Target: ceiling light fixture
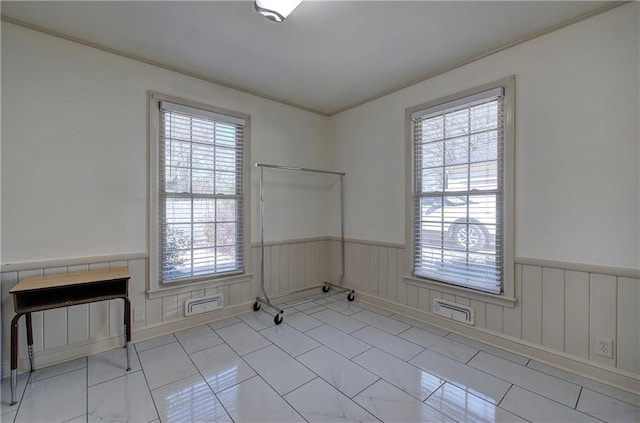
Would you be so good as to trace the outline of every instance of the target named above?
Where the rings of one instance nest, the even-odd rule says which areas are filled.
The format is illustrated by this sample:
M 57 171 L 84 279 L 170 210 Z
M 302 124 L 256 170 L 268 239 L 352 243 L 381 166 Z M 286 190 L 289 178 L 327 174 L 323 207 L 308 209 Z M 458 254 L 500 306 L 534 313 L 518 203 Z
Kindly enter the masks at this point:
M 268 19 L 279 23 L 283 22 L 287 17 L 303 0 L 255 0 L 254 6 L 257 11 Z

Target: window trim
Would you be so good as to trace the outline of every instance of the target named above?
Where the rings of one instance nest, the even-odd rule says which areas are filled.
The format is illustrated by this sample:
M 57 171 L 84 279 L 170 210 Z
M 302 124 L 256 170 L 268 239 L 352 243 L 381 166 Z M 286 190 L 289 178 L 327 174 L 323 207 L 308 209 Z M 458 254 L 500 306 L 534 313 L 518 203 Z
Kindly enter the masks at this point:
M 468 296 L 471 290 L 476 297 L 487 298 L 487 302 L 496 302 L 503 303 L 506 298 L 510 304 L 516 298 L 515 287 L 515 154 L 515 75 L 508 77 L 412 107 L 405 110 L 405 196 L 406 200 L 405 209 L 405 244 L 407 253 L 405 255 L 405 274 L 404 279 L 408 282 L 417 283 L 421 282 L 441 290 L 451 292 L 459 292 L 461 296 Z M 504 197 L 503 206 L 503 289 L 501 294 L 494 294 L 421 277 L 413 276 L 413 261 L 415 254 L 414 226 L 415 222 L 413 193 L 415 188 L 413 176 L 415 170 L 414 165 L 413 124 L 412 115 L 424 109 L 435 108 L 445 103 L 454 102 L 464 97 L 468 97 L 500 87 L 504 88 L 504 98 L 503 193 Z
M 147 126 L 148 140 L 147 146 L 148 190 L 147 213 L 148 219 L 147 248 L 149 255 L 147 262 L 148 276 L 147 293 L 149 298 L 154 298 L 218 286 L 249 281 L 253 278 L 250 238 L 250 168 L 250 139 L 251 125 L 250 115 L 216 107 L 190 100 L 148 90 L 147 102 L 148 116 Z M 245 120 L 243 143 L 243 249 L 243 271 L 226 273 L 216 276 L 187 280 L 170 284 L 162 284 L 158 266 L 159 254 L 159 232 L 160 210 L 158 209 L 160 178 L 159 166 L 160 162 L 160 105 L 162 101 L 199 109 L 215 114 L 219 114 Z

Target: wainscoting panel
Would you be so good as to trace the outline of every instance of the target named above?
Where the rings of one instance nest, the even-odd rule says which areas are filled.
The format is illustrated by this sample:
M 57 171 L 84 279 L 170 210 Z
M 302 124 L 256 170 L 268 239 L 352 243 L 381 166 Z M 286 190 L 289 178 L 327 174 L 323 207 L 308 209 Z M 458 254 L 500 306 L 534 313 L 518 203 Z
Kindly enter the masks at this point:
M 515 292 L 518 300 L 513 307 L 498 305 L 492 302 L 438 290 L 434 285 L 422 284 L 414 279 L 408 281 L 403 278 L 405 266 L 405 248 L 401 245 L 348 239 L 346 243 L 346 270 L 345 285 L 356 289 L 356 298 L 358 292 L 432 315 L 431 306 L 435 298 L 441 298 L 475 308 L 475 327 L 523 341 L 528 345 L 534 345 L 545 351 L 555 351 L 617 370 L 637 380 L 640 369 L 640 279 L 628 276 L 630 269 L 611 269 L 611 274 L 598 273 L 595 266 L 570 263 L 566 267 L 528 264 L 531 260 L 515 264 Z M 609 359 L 595 355 L 595 340 L 597 336 L 613 340 L 614 359 Z M 339 269 L 339 242 L 333 239 L 329 243 L 330 268 Z
M 614 344 L 614 352 L 617 344 L 616 328 L 617 312 L 617 278 L 612 275 L 592 274 L 590 276 L 590 338 L 589 342 L 590 350 L 589 359 L 614 367 L 616 364 L 616 355 L 611 359 L 596 355 L 596 337 L 599 336 L 612 339 Z
M 640 298 L 640 285 L 637 280 L 624 277 L 618 277 L 618 296 L 617 303 L 618 307 L 617 332 L 617 338 L 618 342 L 617 367 L 633 373 L 640 373 L 640 312 L 639 308 Z
M 542 302 L 543 306 L 542 315 L 542 344 L 555 350 L 564 351 L 564 337 L 565 325 L 558 322 L 564 322 L 565 316 L 565 290 L 564 271 L 561 269 L 547 268 L 543 268 L 542 275 Z
M 567 267 L 530 264 L 530 260 L 515 264 L 515 289 L 518 300 L 512 307 L 499 305 L 465 293 L 456 293 L 404 278 L 407 256 L 402 245 L 352 240 L 345 243 L 345 286 L 354 288 L 357 292 L 406 309 L 409 314 L 413 311 L 425 312 L 434 323 L 445 322 L 431 313 L 433 299 L 440 298 L 475 308 L 475 326 L 469 329 L 498 334 L 529 346 L 536 346 L 543 352 L 556 351 L 567 357 L 611 369 L 637 380 L 639 372 L 640 312 L 640 279 L 629 276 L 628 271 L 600 273 L 592 266 L 585 265 L 583 271 L 574 264 Z M 134 341 L 204 323 L 249 310 L 259 292 L 260 250 L 255 244 L 251 249 L 252 280 L 206 287 L 194 287 L 193 291 L 151 299 L 147 295 L 147 259 L 138 254 L 126 259 L 100 261 L 94 258 L 83 264 L 74 259 L 68 266 L 58 262 L 32 269 L 26 266 L 1 273 L 3 328 L 2 334 L 3 374 L 8 374 L 10 335 L 10 322 L 13 316 L 13 301 L 8 291 L 17 281 L 30 276 L 128 265 L 131 274 L 130 295 L 133 308 L 143 308 L 145 320 L 133 323 Z M 115 347 L 122 342 L 122 301 L 115 300 L 33 314 L 34 340 L 37 366 L 42 366 Z M 267 244 L 265 248 L 265 287 L 269 296 L 321 283 L 326 280 L 338 283 L 341 266 L 340 242 L 333 238 L 289 241 Z M 185 318 L 183 310 L 185 300 L 220 293 L 225 297 L 225 308 L 213 312 Z M 614 359 L 609 359 L 595 355 L 595 336 L 613 339 Z M 24 319 L 20 319 L 20 368 L 26 367 L 26 345 Z
M 254 245 L 251 249 L 251 280 L 207 287 L 197 286 L 191 291 L 150 299 L 147 295 L 148 261 L 143 254 L 135 254 L 124 261 L 120 255 L 117 260 L 91 258 L 88 263 L 79 263 L 78 259 L 69 260 L 69 265 L 64 265 L 64 260 L 57 260 L 48 266 L 46 262 L 35 263 L 40 267 L 31 269 L 28 265 L 21 265 L 19 270 L 1 272 L 2 314 L 2 327 L 3 376 L 9 373 L 10 343 L 10 324 L 13 317 L 13 300 L 8 291 L 21 279 L 31 276 L 66 273 L 113 267 L 128 266 L 131 277 L 129 292 L 132 309 L 140 308 L 144 310 L 145 320 L 133 323 L 133 337 L 134 341 L 216 320 L 231 315 L 251 310 L 251 306 L 257 296 L 262 296 L 259 289 L 260 267 L 260 249 Z M 113 300 L 46 311 L 32 314 L 36 366 L 43 366 L 112 348 L 122 343 L 124 330 L 123 321 L 123 300 Z M 326 280 L 336 282 L 340 272 L 330 268 L 333 259 L 329 257 L 329 239 L 309 239 L 270 243 L 265 246 L 265 287 L 268 294 L 273 295 L 322 283 Z M 184 304 L 186 300 L 219 293 L 224 295 L 225 307 L 220 310 L 184 318 Z M 20 319 L 19 366 L 24 370 L 27 364 L 25 319 Z
M 566 270 L 565 273 L 565 287 L 566 291 L 565 298 L 565 352 L 588 359 L 589 357 L 589 273 L 583 272 Z

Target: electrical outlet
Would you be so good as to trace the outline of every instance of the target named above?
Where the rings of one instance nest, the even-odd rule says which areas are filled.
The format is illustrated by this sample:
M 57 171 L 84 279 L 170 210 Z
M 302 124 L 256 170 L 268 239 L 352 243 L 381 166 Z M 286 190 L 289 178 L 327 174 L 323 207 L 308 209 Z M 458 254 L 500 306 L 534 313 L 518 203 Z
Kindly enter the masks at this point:
M 613 342 L 611 339 L 600 337 L 596 337 L 596 355 L 608 358 L 613 358 Z
M 144 313 L 144 309 L 142 308 L 134 308 L 134 322 L 141 322 L 145 320 Z

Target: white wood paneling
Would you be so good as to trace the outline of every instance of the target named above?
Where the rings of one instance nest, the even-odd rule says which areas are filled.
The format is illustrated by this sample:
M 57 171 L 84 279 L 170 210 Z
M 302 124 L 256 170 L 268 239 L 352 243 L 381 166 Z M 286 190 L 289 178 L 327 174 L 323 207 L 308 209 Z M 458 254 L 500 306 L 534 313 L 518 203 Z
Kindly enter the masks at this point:
M 379 285 L 378 264 L 378 254 L 380 247 L 376 245 L 370 245 L 369 248 L 369 272 L 368 283 L 365 284 L 367 291 L 365 291 L 373 295 L 377 295 L 378 285 Z
M 148 317 L 146 311 L 146 296 L 147 278 L 146 274 L 147 264 L 147 259 L 135 259 L 127 261 L 127 264 L 131 278 L 129 286 L 129 297 L 131 302 L 132 312 L 133 314 L 134 308 L 142 308 L 145 312 L 145 320 L 141 322 L 133 322 L 133 327 L 135 328 L 145 326 Z M 116 265 L 111 262 L 112 267 Z
M 590 350 L 589 359 L 615 367 L 615 353 L 613 359 L 606 358 L 596 355 L 596 336 L 612 339 L 614 344 L 614 353 L 618 347 L 616 339 L 617 297 L 617 284 L 616 277 L 609 275 L 591 274 L 590 279 Z
M 565 293 L 564 270 L 549 268 L 543 268 L 542 277 L 542 345 L 564 352 L 564 345 Z
M 267 248 L 265 248 L 263 253 L 264 263 L 262 264 L 264 271 L 263 277 L 264 279 L 264 284 L 265 290 L 269 293 L 273 293 L 271 286 L 271 250 L 268 246 Z M 230 303 L 231 303 L 231 298 L 229 299 Z M 296 251 L 298 250 L 293 250 Z
M 501 333 L 503 332 L 503 307 L 493 304 L 488 303 L 486 306 L 486 329 Z
M 177 295 L 171 295 L 162 297 L 162 321 L 165 322 L 176 320 L 178 315 L 178 299 Z
M 542 268 L 525 265 L 522 269 L 522 337 L 523 339 L 536 344 L 541 344 L 542 338 Z
M 640 280 L 638 279 L 619 277 L 618 282 L 617 338 L 618 344 L 617 353 L 617 367 L 636 374 L 640 373 L 640 284 Z
M 281 272 L 280 265 L 280 246 L 274 245 L 269 247 L 269 255 L 268 253 L 269 260 L 270 284 L 269 291 L 274 293 L 281 292 L 281 280 L 280 276 Z M 237 299 L 238 304 L 241 298 L 241 294 Z
M 228 303 L 230 305 L 240 304 L 242 297 L 242 288 L 240 284 L 234 284 L 229 286 L 229 290 Z
M 298 267 L 297 274 L 298 272 L 298 278 L 295 288 L 302 288 L 306 285 L 308 277 L 307 274 L 307 270 L 308 268 L 306 258 L 306 252 L 305 243 L 297 243 L 296 246 L 297 263 Z
M 413 308 L 418 308 L 418 287 L 414 285 L 409 285 L 407 288 L 407 303 L 406 305 Z
M 70 346 L 77 343 L 83 343 L 89 340 L 89 304 L 83 304 L 81 305 L 73 306 L 67 308 L 67 341 Z
M 476 300 L 471 300 L 470 305 L 474 310 L 475 326 L 482 328 L 486 328 L 486 308 L 487 304 L 483 302 Z
M 109 325 L 110 321 L 109 306 L 109 302 L 104 302 L 89 303 L 89 338 L 92 340 L 97 340 L 109 337 L 110 331 Z M 92 263 L 87 266 L 80 265 L 71 267 L 67 270 L 70 272 L 104 269 L 109 267 L 108 262 L 103 262 L 99 263 Z
M 123 300 L 112 300 L 108 302 L 109 308 L 109 332 L 111 336 L 115 336 L 124 337 L 124 310 L 125 308 Z M 129 282 L 129 298 L 132 303 L 131 313 L 133 313 L 134 300 L 138 300 L 134 294 L 137 291 L 138 281 L 133 279 L 134 275 L 133 275 Z M 114 262 L 109 262 L 107 267 L 112 268 L 125 266 L 129 265 L 128 261 L 116 261 Z M 133 325 L 133 316 L 132 314 L 131 319 Z
M 449 293 L 442 293 L 442 299 L 451 302 L 455 302 L 455 295 L 453 295 Z
M 570 270 L 565 270 L 565 287 L 566 291 L 565 298 L 565 352 L 584 358 L 589 358 L 589 311 L 590 303 L 589 274 L 585 272 L 581 272 Z
M 388 252 L 389 248 L 381 246 L 378 249 L 378 274 L 377 276 L 378 280 L 376 296 L 385 296 L 388 291 Z
M 455 297 L 455 302 L 462 305 L 469 306 L 470 306 L 470 299 L 464 297 L 458 296 Z
M 152 299 L 147 298 L 145 304 L 145 311 L 146 325 L 150 325 L 157 324 L 162 322 L 162 298 L 158 298 Z
M 43 312 L 43 349 L 56 348 L 67 344 L 67 308 L 59 308 L 57 309 L 47 310 Z
M 120 299 L 116 300 L 112 300 L 108 302 L 109 312 L 109 336 L 124 336 L 124 301 Z M 131 321 L 133 322 L 133 316 Z M 133 310 L 130 311 L 133 313 Z
M 371 272 L 371 249 L 376 247 L 365 244 L 361 244 L 360 246 L 362 261 L 359 290 L 363 292 L 370 293 L 370 284 L 369 284 Z
M 407 296 L 407 285 L 403 277 L 405 267 L 406 253 L 404 249 L 398 249 L 397 252 L 397 302 L 400 304 L 406 304 Z
M 503 329 L 505 334 L 517 338 L 522 338 L 522 302 L 518 301 L 513 308 L 506 307 L 503 311 Z M 516 264 L 515 271 L 515 282 L 514 286 L 516 298 L 521 298 L 522 286 L 522 267 L 520 264 Z
M 387 257 L 387 277 L 388 281 L 386 297 L 384 294 L 380 295 L 392 301 L 397 301 L 397 293 L 398 279 L 397 275 L 398 261 L 398 253 L 396 248 L 388 248 Z
M 280 272 L 279 275 L 279 281 L 280 289 L 285 292 L 291 290 L 289 280 L 290 275 L 289 268 L 289 257 L 290 245 L 281 245 L 280 248 L 279 266 L 278 268 Z
M 345 285 L 386 300 L 430 313 L 433 298 L 442 298 L 473 307 L 475 311 L 476 327 L 526 340 L 533 343 L 637 374 L 639 370 L 640 304 L 640 283 L 638 279 L 595 274 L 580 271 L 516 264 L 515 289 L 518 301 L 513 308 L 506 307 L 413 284 L 407 284 L 403 278 L 405 266 L 405 249 L 396 246 L 358 242 L 346 242 L 346 264 Z M 227 284 L 154 299 L 146 298 L 147 260 L 143 258 L 107 263 L 97 263 L 45 269 L 32 269 L 2 273 L 3 329 L 4 354 L 8 358 L 9 326 L 13 313 L 12 297 L 7 292 L 20 278 L 52 272 L 79 271 L 108 266 L 128 265 L 132 276 L 129 288 L 132 307 L 145 307 L 145 322 L 134 323 L 134 330 L 140 330 L 166 322 L 170 325 L 183 319 L 184 300 L 222 292 L 227 306 L 249 302 L 259 295 L 260 248 L 253 247 L 252 254 L 253 279 L 247 282 Z M 311 240 L 307 242 L 289 242 L 265 246 L 265 273 L 268 291 L 271 295 L 292 290 L 338 277 L 340 272 L 340 243 L 335 240 Z M 114 301 L 92 309 L 90 304 L 56 310 L 33 314 L 35 350 L 41 353 L 66 346 L 83 345 L 122 335 L 122 301 Z M 615 360 L 594 358 L 592 350 L 593 335 L 614 338 Z M 21 335 L 19 351 L 23 358 L 26 353 L 26 340 Z M 19 329 L 24 333 L 24 321 Z
M 430 291 L 429 289 L 420 287 L 419 289 L 418 287 L 418 306 L 417 308 L 426 312 L 430 312 L 431 310 Z

